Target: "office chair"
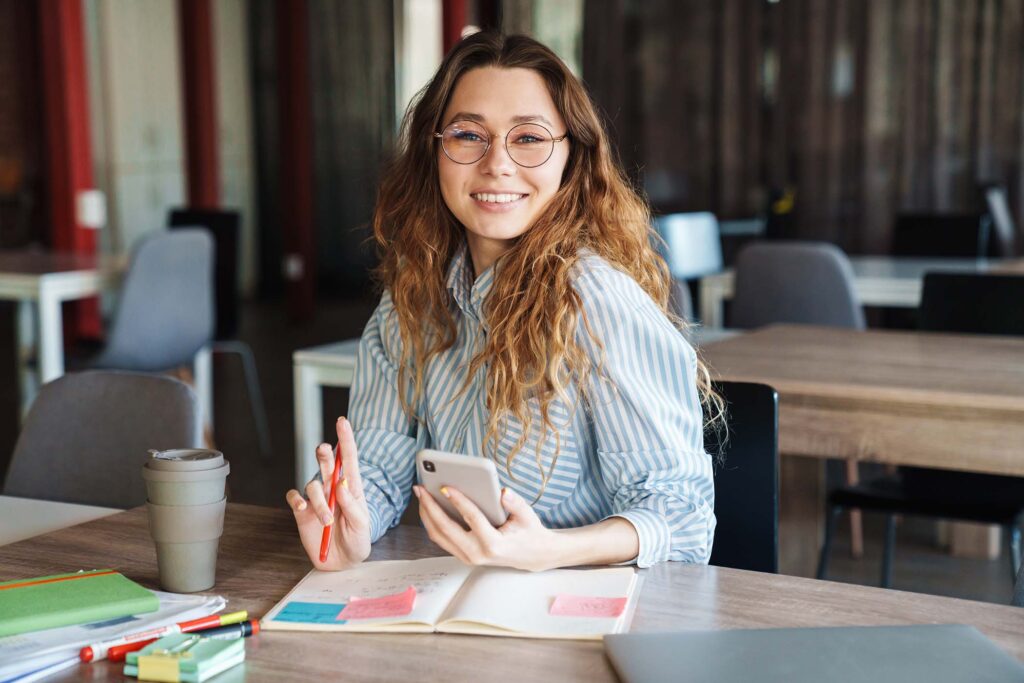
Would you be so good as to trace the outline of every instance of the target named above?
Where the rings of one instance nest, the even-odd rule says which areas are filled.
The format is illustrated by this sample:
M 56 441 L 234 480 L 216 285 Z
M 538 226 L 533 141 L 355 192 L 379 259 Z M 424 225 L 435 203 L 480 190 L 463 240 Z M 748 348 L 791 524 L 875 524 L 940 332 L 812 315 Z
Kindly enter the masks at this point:
M 835 522 L 843 509 L 854 508 L 880 511 L 886 514 L 886 530 L 881 579 L 882 587 L 890 587 L 895 541 L 895 514 L 926 516 L 1001 525 L 1004 529 L 1013 577 L 1017 575 L 1021 560 L 1021 523 L 1024 519 L 1024 478 L 911 467 L 901 467 L 896 475 L 883 476 L 863 483 L 839 488 L 828 495 L 828 521 L 818 569 L 818 579 L 826 578 Z M 968 333 L 1024 336 L 1024 276 L 928 273 L 925 277 L 920 312 L 920 325 L 923 330 Z
M 865 329 L 864 314 L 854 292 L 854 276 L 848 257 L 837 247 L 827 243 L 794 241 L 753 242 L 740 251 L 736 261 L 734 294 L 731 306 L 730 327 L 753 328 L 776 323 L 812 324 L 857 329 Z
M 1000 184 L 992 183 L 981 187 L 982 196 L 987 212 L 991 217 L 992 239 L 996 253 L 1003 257 L 1013 257 L 1016 253 L 1016 242 L 1017 228 L 1011 212 L 1007 198 L 1006 188 Z
M 714 457 L 721 452 L 722 460 L 716 464 L 714 473 L 716 529 L 710 565 L 774 573 L 778 573 L 778 510 L 779 500 L 778 397 L 774 389 L 765 385 L 740 382 L 720 382 L 714 386 L 726 402 L 728 431 L 723 445 L 719 433 L 712 431 L 705 438 L 705 449 Z
M 266 459 L 272 456 L 271 436 L 254 355 L 250 346 L 238 338 L 241 304 L 238 292 L 238 265 L 240 218 L 239 212 L 208 209 L 181 209 L 171 211 L 168 226 L 172 229 L 200 229 L 208 231 L 213 238 L 216 246 L 213 271 L 214 275 L 215 334 L 210 347 L 213 353 L 232 353 L 237 355 L 241 361 L 252 413 L 262 456 Z
M 664 255 L 673 279 L 673 290 L 671 298 L 672 310 L 683 319 L 693 319 L 693 306 L 688 281 L 719 272 L 723 269 L 723 259 L 718 221 L 714 214 L 707 212 L 669 214 L 656 218 L 654 222 L 655 228 L 664 241 Z
M 950 258 L 979 258 L 996 255 L 989 251 L 992 247 L 990 237 L 992 221 L 988 213 L 946 213 L 902 212 L 897 214 L 893 227 L 892 244 L 892 254 L 896 256 Z
M 201 447 L 201 422 L 196 397 L 188 385 L 167 376 L 117 371 L 86 371 L 67 374 L 43 386 L 28 413 L 16 444 L 3 489 L 6 495 L 128 509 L 143 504 L 147 498 L 141 470 L 150 449 Z

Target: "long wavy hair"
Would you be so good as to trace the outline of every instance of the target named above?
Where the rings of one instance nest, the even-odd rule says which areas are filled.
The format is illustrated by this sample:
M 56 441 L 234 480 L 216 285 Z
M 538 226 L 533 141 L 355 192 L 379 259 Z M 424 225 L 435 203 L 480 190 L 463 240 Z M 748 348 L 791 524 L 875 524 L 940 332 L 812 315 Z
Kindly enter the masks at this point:
M 582 84 L 550 49 L 529 37 L 482 32 L 463 39 L 447 56 L 431 81 L 417 96 L 404 116 L 398 152 L 382 175 L 372 225 L 381 263 L 376 274 L 381 286 L 391 293 L 402 342 L 402 356 L 398 365 L 399 392 L 407 413 L 417 417 L 428 360 L 456 344 L 457 329 L 446 281 L 447 268 L 464 242 L 464 229 L 444 203 L 439 185 L 438 146 L 433 133 L 441 129 L 441 119 L 462 74 L 486 66 L 529 69 L 540 75 L 567 126 L 571 147 L 560 188 L 533 224 L 497 262 L 493 283 L 483 308 L 490 331 L 484 347 L 471 361 L 468 378 L 487 364 L 486 401 L 490 414 L 484 448 L 496 458 L 498 436 L 511 416 L 523 425 L 521 435 L 503 463 L 511 476 L 512 461 L 535 430 L 538 436 L 536 458 L 545 487 L 554 469 L 560 444 L 549 410 L 556 397 L 575 407 L 580 403 L 566 394 L 573 383 L 583 391 L 592 372 L 600 372 L 601 358 L 594 364 L 576 339 L 580 323 L 600 350 L 588 325 L 579 295 L 573 287 L 573 274 L 582 253 L 589 251 L 631 276 L 677 325 L 683 324 L 668 311 L 671 276 L 656 248 L 648 204 L 632 187 L 620 169 L 599 116 Z M 721 415 L 722 405 L 712 388 L 706 366 L 698 362 L 697 382 L 706 417 Z M 540 448 L 553 434 L 555 449 L 549 470 L 544 472 Z M 534 424 L 530 402 L 536 401 L 541 424 Z

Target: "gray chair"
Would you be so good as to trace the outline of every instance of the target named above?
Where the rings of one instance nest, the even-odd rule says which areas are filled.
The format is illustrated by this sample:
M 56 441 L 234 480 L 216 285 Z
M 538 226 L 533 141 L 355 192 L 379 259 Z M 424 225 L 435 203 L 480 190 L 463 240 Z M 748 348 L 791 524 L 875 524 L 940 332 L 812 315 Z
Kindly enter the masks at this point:
M 670 302 L 672 310 L 683 319 L 693 319 L 693 305 L 687 281 L 719 272 L 723 269 L 723 261 L 718 221 L 714 214 L 707 212 L 671 214 L 659 217 L 654 222 L 655 228 L 664 241 L 664 255 L 674 282 Z
M 775 323 L 811 324 L 856 329 L 865 329 L 864 313 L 854 291 L 854 274 L 848 258 L 842 250 L 829 243 L 802 241 L 764 241 L 751 243 L 739 252 L 735 268 L 735 281 L 729 326 L 735 328 L 753 328 Z M 850 518 L 853 555 L 860 556 L 863 548 L 863 537 L 860 511 L 852 511 Z M 851 459 L 845 462 L 846 483 L 857 484 L 860 479 L 857 462 Z
M 5 495 L 120 508 L 134 507 L 145 503 L 146 496 L 141 471 L 149 449 L 189 448 L 200 446 L 201 424 L 196 397 L 189 386 L 173 378 L 148 374 L 106 371 L 87 371 L 65 375 L 43 386 L 27 416 L 15 447 L 3 489 Z
M 865 328 L 864 314 L 854 292 L 854 274 L 848 259 L 842 250 L 828 243 L 775 241 L 752 243 L 738 254 L 735 270 L 735 282 L 729 326 L 737 328 L 753 328 L 775 323 L 811 324 L 858 329 Z
M 94 368 L 157 372 L 192 364 L 197 352 L 212 341 L 214 328 L 213 279 L 214 243 L 207 231 L 195 229 L 156 233 L 144 239 L 136 249 L 121 289 L 121 296 L 106 345 L 100 355 L 89 364 Z

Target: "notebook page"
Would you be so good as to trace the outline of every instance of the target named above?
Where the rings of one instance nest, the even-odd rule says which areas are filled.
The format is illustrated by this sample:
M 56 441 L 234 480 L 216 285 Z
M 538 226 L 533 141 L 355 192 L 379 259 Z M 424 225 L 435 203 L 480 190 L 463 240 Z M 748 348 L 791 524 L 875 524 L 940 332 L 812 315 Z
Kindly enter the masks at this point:
M 552 570 L 534 573 L 498 568 L 477 569 L 444 615 L 440 631 L 554 638 L 599 638 L 603 634 L 623 631 L 635 600 L 636 572 L 629 567 L 587 570 Z M 570 617 L 549 615 L 551 605 L 557 595 L 576 595 L 592 597 L 630 597 L 627 607 L 619 617 Z
M 414 630 L 433 630 L 421 627 L 434 625 L 472 570 L 452 556 L 409 561 L 387 561 L 365 562 L 350 569 L 334 572 L 313 570 L 261 620 L 265 629 L 310 630 L 390 630 L 399 625 L 422 626 Z M 352 597 L 369 598 L 386 596 L 405 591 L 411 584 L 416 590 L 416 597 L 412 612 L 406 616 L 364 619 L 344 621 L 336 618 Z

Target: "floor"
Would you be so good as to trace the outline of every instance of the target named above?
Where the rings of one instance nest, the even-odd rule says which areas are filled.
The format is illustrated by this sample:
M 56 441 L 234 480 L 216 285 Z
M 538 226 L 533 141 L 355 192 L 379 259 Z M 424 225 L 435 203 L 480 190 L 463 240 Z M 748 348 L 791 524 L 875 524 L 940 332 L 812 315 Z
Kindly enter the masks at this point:
M 376 303 L 370 298 L 353 300 L 319 301 L 315 320 L 299 324 L 289 321 L 282 301 L 247 303 L 242 316 L 241 338 L 250 344 L 256 357 L 270 425 L 273 452 L 265 460 L 260 454 L 240 363 L 235 356 L 215 356 L 215 443 L 233 465 L 229 483 L 232 500 L 240 502 L 284 507 L 284 494 L 294 483 L 294 444 L 291 354 L 296 349 L 358 336 Z M 1008 604 L 1013 589 L 1006 557 L 991 561 L 954 558 L 940 550 L 933 541 L 935 526 L 921 520 L 906 520 L 899 526 L 893 588 Z M 848 532 L 843 528 L 836 540 L 829 579 L 858 584 L 877 585 L 880 571 L 882 534 L 880 520 L 866 517 L 866 549 L 863 559 L 850 558 Z M 17 434 L 17 413 L 13 363 L 0 367 L 0 472 L 4 471 Z M 348 392 L 344 390 L 325 390 L 324 435 L 333 441 L 333 418 L 345 412 Z M 0 309 L 0 358 L 13 359 L 13 307 Z

